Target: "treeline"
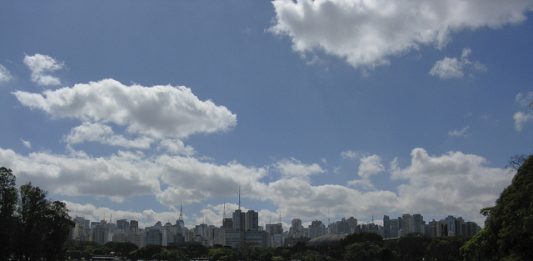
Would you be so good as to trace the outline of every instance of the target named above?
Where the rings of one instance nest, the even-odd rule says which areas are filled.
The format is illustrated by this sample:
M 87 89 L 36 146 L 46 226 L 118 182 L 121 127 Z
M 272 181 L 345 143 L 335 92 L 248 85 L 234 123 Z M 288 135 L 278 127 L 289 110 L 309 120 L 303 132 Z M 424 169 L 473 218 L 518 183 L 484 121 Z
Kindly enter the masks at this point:
M 70 228 L 74 225 L 69 215 L 65 203 L 58 201 L 51 201 L 46 199 L 46 192 L 35 186 L 30 183 L 21 186 L 18 190 L 15 183 L 16 179 L 11 170 L 4 167 L 0 167 L 0 260 L 64 260 L 65 244 L 68 238 Z
M 432 239 L 418 235 L 409 235 L 396 240 L 385 240 L 379 235 L 372 233 L 359 233 L 350 235 L 341 241 L 321 246 L 308 246 L 304 243 L 300 243 L 292 247 L 270 248 L 258 248 L 249 246 L 233 249 L 228 247 L 218 246 L 207 248 L 198 243 L 189 243 L 179 246 L 149 246 L 138 249 L 133 243 L 122 243 L 110 242 L 100 246 L 92 242 L 69 242 L 67 256 L 73 259 L 89 259 L 94 256 L 113 254 L 131 260 L 190 260 L 195 258 L 204 257 L 210 260 L 254 260 L 265 261 L 298 260 L 320 261 L 325 260 L 421 260 L 463 260 L 459 250 L 465 239 L 452 237 Z

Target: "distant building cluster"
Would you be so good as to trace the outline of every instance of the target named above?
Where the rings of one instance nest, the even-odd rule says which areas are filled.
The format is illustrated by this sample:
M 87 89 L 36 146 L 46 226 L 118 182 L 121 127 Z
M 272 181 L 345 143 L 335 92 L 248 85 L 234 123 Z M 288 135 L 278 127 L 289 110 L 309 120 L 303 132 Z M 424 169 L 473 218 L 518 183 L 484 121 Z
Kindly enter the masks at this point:
M 383 231 L 382 236 L 385 238 L 397 238 L 411 234 L 421 234 L 431 238 L 440 237 L 447 237 L 452 236 L 468 238 L 472 237 L 476 233 L 481 229 L 475 222 L 465 222 L 462 217 L 449 216 L 441 220 L 437 221 L 433 220 L 427 223 L 424 220 L 422 214 L 403 214 L 402 216 L 395 219 L 391 219 L 386 214 L 383 219 Z
M 266 224 L 264 228 L 258 224 L 259 217 L 258 212 L 251 210 L 243 212 L 240 207 L 240 192 L 239 195 L 239 208 L 232 213 L 231 218 L 226 218 L 225 208 L 221 227 L 204 224 L 195 225 L 193 229 L 184 226 L 182 208 L 175 224 L 158 222 L 150 227 L 140 228 L 136 220 L 119 219 L 114 223 L 110 221 L 91 222 L 86 219 L 79 217 L 74 218 L 75 226 L 71 230 L 70 239 L 77 241 L 91 241 L 102 245 L 108 242 L 130 242 L 140 247 L 151 245 L 170 246 L 178 246 L 188 242 L 196 242 L 206 246 L 222 245 L 237 248 L 242 246 L 261 247 L 275 247 L 290 246 L 327 235 L 345 235 L 364 232 L 376 233 L 387 239 L 397 238 L 411 234 L 418 234 L 430 237 L 442 237 L 455 236 L 467 238 L 471 237 L 481 229 L 475 222 L 466 222 L 460 217 L 449 216 L 444 219 L 437 221 L 433 220 L 428 223 L 425 222 L 421 214 L 404 214 L 400 217 L 391 220 L 386 214 L 383 218 L 383 226 L 372 223 L 364 224 L 358 224 L 357 218 L 351 217 L 330 223 L 326 226 L 319 220 L 312 221 L 307 227 L 303 226 L 301 219 L 294 218 L 288 231 L 284 231 L 281 220 L 277 223 Z

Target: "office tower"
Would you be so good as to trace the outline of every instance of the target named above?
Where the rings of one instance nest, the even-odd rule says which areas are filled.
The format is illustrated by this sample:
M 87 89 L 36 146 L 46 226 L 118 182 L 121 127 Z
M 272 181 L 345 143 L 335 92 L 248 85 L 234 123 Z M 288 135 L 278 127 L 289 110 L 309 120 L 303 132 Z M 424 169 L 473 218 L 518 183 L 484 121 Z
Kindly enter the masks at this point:
M 258 214 L 256 211 L 252 210 L 248 210 L 245 215 L 245 231 L 254 230 L 252 231 L 257 231 L 258 229 Z
M 313 221 L 312 221 L 310 225 L 308 227 L 308 236 L 310 239 L 318 237 L 325 234 L 326 233 L 326 229 L 324 225 L 321 221 L 317 220 Z
M 124 231 L 129 231 L 129 226 L 130 226 L 129 222 L 125 219 L 118 219 L 116 225 L 117 223 L 117 228 Z
M 447 232 L 447 236 L 456 236 L 456 218 L 450 215 L 451 216 L 446 217 L 445 221 Z
M 384 214 L 383 221 L 383 230 L 384 238 L 388 238 L 391 237 L 391 233 L 390 220 L 389 216 L 385 215 Z
M 425 223 L 421 214 L 415 214 L 412 216 L 413 222 L 413 227 L 410 233 L 416 233 L 422 235 L 424 234 L 425 230 Z
M 401 228 L 400 223 L 401 225 L 401 220 L 399 219 L 391 219 L 390 222 L 390 237 L 392 238 L 396 238 L 400 236 L 400 232 Z
M 404 236 L 406 235 L 414 232 L 414 222 L 413 217 L 409 214 L 404 214 L 402 215 L 401 230 L 401 235 L 399 236 Z
M 138 225 L 138 221 L 134 220 L 131 220 L 130 222 L 129 229 L 130 227 L 130 231 L 134 232 L 138 230 L 139 229 Z
M 145 245 L 147 246 L 151 245 L 160 246 L 162 245 L 162 232 L 160 228 L 155 227 L 151 227 L 146 229 L 145 242 L 146 242 Z

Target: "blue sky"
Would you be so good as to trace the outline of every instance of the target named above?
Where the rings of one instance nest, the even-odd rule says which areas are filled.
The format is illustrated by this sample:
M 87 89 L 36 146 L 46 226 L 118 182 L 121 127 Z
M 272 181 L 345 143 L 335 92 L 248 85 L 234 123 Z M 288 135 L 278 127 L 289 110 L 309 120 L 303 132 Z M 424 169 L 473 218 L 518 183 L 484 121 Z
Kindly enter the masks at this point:
M 162 1 L 158 2 L 100 1 L 0 1 L 0 117 L 4 123 L 0 131 L 0 165 L 12 168 L 20 184 L 29 181 L 48 190 L 51 198 L 67 201 L 72 212 L 96 220 L 112 213 L 114 218 L 136 218 L 149 225 L 157 220 L 174 220 L 177 216 L 175 207 L 183 200 L 188 226 L 205 220 L 219 225 L 224 201 L 229 213 L 235 206 L 238 185 L 242 186 L 244 207 L 260 210 L 261 224 L 281 214 L 287 224 L 293 216 L 308 220 L 354 216 L 365 222 L 376 216 L 421 212 L 428 219 L 451 214 L 482 222 L 478 209 L 492 204 L 514 174 L 505 167 L 511 155 L 531 153 L 533 142 L 533 110 L 527 107 L 533 96 L 533 26 L 531 1 L 444 1 L 426 4 L 416 0 L 374 2 L 370 1 L 275 1 Z

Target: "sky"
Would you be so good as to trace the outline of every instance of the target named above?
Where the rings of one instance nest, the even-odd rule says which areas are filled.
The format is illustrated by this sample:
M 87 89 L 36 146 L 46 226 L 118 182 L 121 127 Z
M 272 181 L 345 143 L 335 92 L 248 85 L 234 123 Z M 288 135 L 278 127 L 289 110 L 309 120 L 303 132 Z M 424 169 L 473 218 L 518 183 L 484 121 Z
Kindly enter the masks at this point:
M 49 199 L 65 201 L 73 216 L 82 216 L 94 221 L 102 219 L 136 219 L 146 226 L 158 221 L 175 223 L 182 204 L 187 227 L 204 222 L 220 226 L 225 207 L 226 216 L 237 207 L 240 186 L 242 208 L 259 210 L 260 224 L 279 221 L 280 217 L 286 228 L 292 218 L 300 218 L 306 223 L 316 219 L 324 221 L 353 216 L 363 223 L 408 213 L 422 213 L 427 221 L 452 215 L 482 223 L 481 208 L 492 206 L 503 189 L 510 184 L 515 171 L 507 166 L 512 155 L 533 153 L 533 1 L 515 0 L 372 1 L 368 0 L 178 1 L 0 1 L 0 165 L 12 168 L 19 186 L 28 182 L 47 190 Z

